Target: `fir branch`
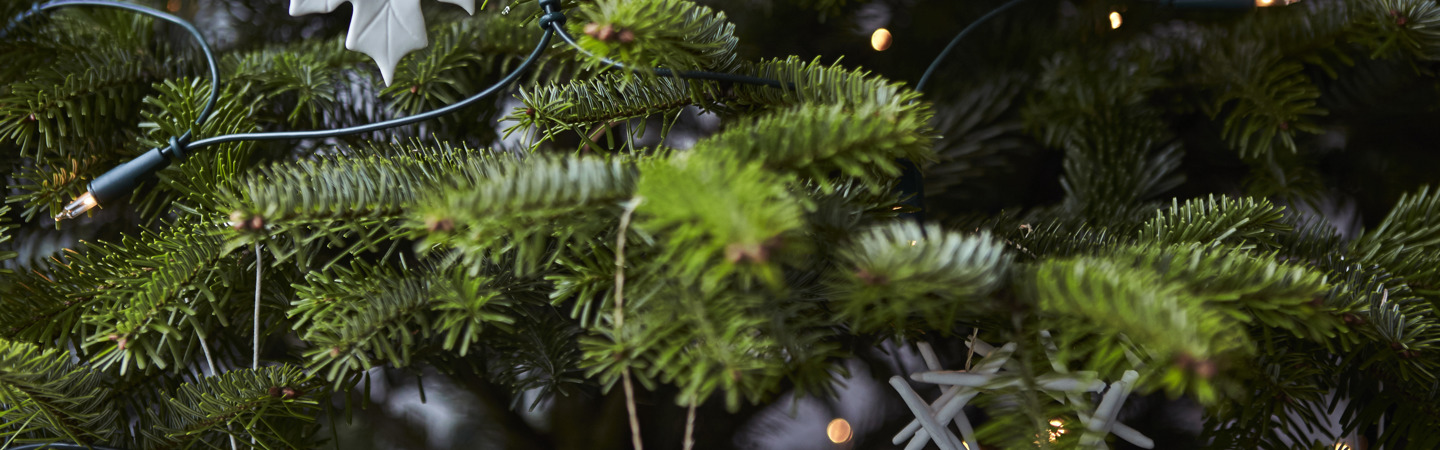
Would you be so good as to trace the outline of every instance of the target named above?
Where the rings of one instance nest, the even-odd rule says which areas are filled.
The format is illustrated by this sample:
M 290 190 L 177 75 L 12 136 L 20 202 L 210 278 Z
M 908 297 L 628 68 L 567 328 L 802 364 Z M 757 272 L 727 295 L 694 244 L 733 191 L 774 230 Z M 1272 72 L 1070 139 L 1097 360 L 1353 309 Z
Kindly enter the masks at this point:
M 171 231 L 164 233 L 147 233 L 140 239 L 127 239 L 120 244 L 106 244 L 107 252 L 124 256 L 126 265 L 140 266 L 142 272 L 135 276 L 107 280 L 108 286 L 97 295 L 103 308 L 89 312 L 83 319 L 94 331 L 85 343 L 86 347 L 100 345 L 104 348 L 95 355 L 94 363 L 104 367 L 119 365 L 122 374 L 133 367 L 144 370 L 153 365 L 161 369 L 189 362 L 190 340 L 197 334 L 194 330 L 205 326 L 199 319 L 213 317 L 222 324 L 226 323 L 225 306 L 239 284 L 231 282 L 241 271 L 225 269 L 239 265 L 223 263 L 222 242 L 212 231 L 184 224 L 172 224 Z M 134 257 L 147 253 L 155 255 Z
M 1102 377 L 1114 376 L 1131 367 L 1123 353 L 1131 345 L 1139 346 L 1140 354 L 1162 363 L 1142 373 L 1142 391 L 1163 387 L 1172 394 L 1188 393 L 1195 395 L 1202 404 L 1212 404 L 1218 399 L 1207 378 L 1213 375 L 1215 359 L 1235 353 L 1246 354 L 1254 349 L 1244 332 L 1231 324 L 1223 313 L 1206 307 L 1203 302 L 1184 292 L 1182 286 L 1166 282 L 1154 271 L 1131 269 L 1106 258 L 1054 259 L 1039 263 L 1026 275 L 1021 284 L 1047 319 L 1042 324 L 1054 333 L 1060 361 L 1084 359 L 1087 370 L 1098 370 Z
M 1276 232 L 1289 230 L 1289 226 L 1282 222 L 1281 208 L 1275 206 L 1263 199 L 1242 198 L 1234 199 L 1222 196 L 1218 200 L 1213 195 L 1206 199 L 1189 199 L 1182 205 L 1175 198 L 1170 209 L 1156 212 L 1156 217 L 1146 222 L 1140 233 L 1141 242 L 1150 242 L 1166 244 L 1195 242 L 1207 246 L 1217 246 L 1225 244 L 1237 245 L 1246 248 L 1272 248 L 1277 245 L 1274 238 Z
M 1330 290 L 1323 272 L 1301 265 L 1286 264 L 1278 261 L 1274 253 L 1252 253 L 1236 248 L 1210 247 L 1199 244 L 1181 244 L 1156 248 L 1124 247 L 1110 257 L 1125 261 L 1134 260 L 1135 267 L 1155 270 L 1165 281 L 1183 286 L 1189 295 L 1207 303 L 1211 309 L 1228 311 L 1238 321 L 1252 326 L 1291 331 L 1298 337 L 1319 341 L 1332 337 L 1339 321 L 1318 307 L 1323 303 L 1319 299 Z
M 819 57 L 807 63 L 796 57 L 774 59 L 744 66 L 741 73 L 752 76 L 777 80 L 788 84 L 786 90 L 766 86 L 738 85 L 733 88 L 739 106 L 766 106 L 771 107 L 801 103 L 812 104 L 838 104 L 853 107 L 864 105 L 893 106 L 899 109 L 916 108 L 929 108 L 920 104 L 920 94 L 906 87 L 901 83 L 888 80 L 860 69 L 846 69 L 837 63 L 832 65 L 820 64 Z
M 242 232 L 232 236 L 227 246 L 234 249 L 270 235 L 266 246 L 277 259 L 276 263 L 288 261 L 312 244 L 323 243 L 342 248 L 342 255 L 368 251 L 408 234 L 403 219 L 409 216 L 418 199 L 441 186 L 485 176 L 499 164 L 484 153 L 464 148 L 452 148 L 448 144 L 426 145 L 415 142 L 407 145 L 395 144 L 353 149 L 353 154 L 265 167 L 235 183 L 235 188 L 221 187 L 221 195 L 227 208 L 232 210 L 231 224 L 238 230 L 258 231 L 253 224 L 264 226 L 265 233 Z M 304 263 L 309 266 L 315 254 L 303 254 Z M 318 268 L 322 269 L 338 261 L 338 257 Z
M 41 68 L 35 78 L 10 85 L 0 98 L 0 138 L 11 142 L 23 149 L 22 157 L 39 158 L 46 155 L 75 156 L 76 146 L 66 144 L 89 139 L 106 139 L 111 127 L 97 126 L 97 123 L 122 123 L 134 114 L 132 106 L 146 92 L 140 87 L 160 76 L 159 63 L 127 47 L 93 53 L 70 54 L 78 59 L 54 68 Z
M 868 186 L 883 187 L 886 180 L 898 177 L 903 169 L 896 160 L 907 159 L 920 163 L 933 160 L 932 141 L 934 135 L 928 124 L 930 116 L 928 107 L 865 104 L 851 107 L 842 105 L 802 105 L 784 109 L 737 123 L 726 130 L 697 143 L 694 151 L 722 153 L 746 161 L 760 161 L 767 169 L 796 173 L 817 182 L 826 190 L 835 188 L 831 179 L 835 173 L 859 179 Z
M 518 122 L 506 130 L 506 135 L 530 127 L 538 127 L 545 131 L 544 139 L 551 139 L 561 132 L 595 123 L 606 123 L 632 118 L 643 117 L 670 112 L 693 103 L 696 95 L 691 91 L 704 85 L 700 83 L 668 78 L 639 78 L 608 74 L 591 79 L 541 87 L 533 90 L 522 89 L 518 96 L 523 105 L 504 119 Z
M 607 161 L 599 158 L 581 157 L 560 158 L 536 156 L 526 159 L 498 158 L 487 175 L 492 178 L 461 181 L 420 202 L 415 208 L 408 226 L 416 233 L 424 236 L 428 245 L 454 246 L 471 265 L 500 259 L 513 250 L 518 274 L 525 274 L 537 264 L 551 260 L 552 242 L 562 248 L 570 242 L 587 240 L 610 227 L 611 219 L 618 213 L 620 200 L 631 197 L 634 190 L 636 174 L 630 164 L 618 159 Z
M 1297 151 L 1295 137 L 1298 132 L 1320 133 L 1321 129 L 1314 123 L 1315 117 L 1326 115 L 1328 111 L 1318 106 L 1316 100 L 1320 95 L 1319 90 L 1303 72 L 1303 66 L 1294 62 L 1283 60 L 1279 54 L 1262 46 L 1250 43 L 1240 43 L 1219 47 L 1223 51 L 1214 53 L 1211 60 L 1201 65 L 1205 71 L 1199 76 L 1219 91 L 1205 109 L 1213 117 L 1224 115 L 1221 137 L 1244 158 L 1262 159 L 1278 149 L 1293 152 Z
M 519 393 L 529 391 L 537 393 L 533 402 L 526 406 L 532 410 L 557 393 L 568 395 L 570 391 L 586 382 L 580 369 L 582 357 L 577 339 L 582 330 L 573 323 L 565 320 L 548 308 L 529 308 L 521 321 L 528 325 L 507 333 L 492 333 L 485 341 L 487 349 L 487 371 L 491 379 L 510 388 L 512 392 Z M 523 396 L 516 395 L 512 407 L 519 407 Z
M 157 448 L 219 448 L 232 436 L 241 442 L 255 441 L 253 445 L 263 448 L 296 448 L 302 445 L 318 426 L 314 419 L 318 412 L 317 390 L 323 389 L 318 381 L 297 366 L 282 365 L 261 368 L 257 370 L 240 369 L 180 386 L 175 396 L 157 411 L 147 411 L 157 425 L 154 429 L 140 431 Z
M 121 427 L 118 411 L 108 399 L 108 392 L 101 386 L 99 374 L 89 368 L 72 362 L 73 355 L 56 349 L 43 349 L 31 344 L 0 341 L 0 403 L 5 409 L 0 415 L 7 443 L 52 443 L 64 441 L 86 445 L 104 443 L 115 439 L 115 430 Z
M 657 258 L 668 263 L 665 271 L 685 284 L 703 278 L 704 291 L 709 292 L 724 279 L 737 271 L 774 285 L 780 281 L 775 260 L 787 244 L 794 244 L 786 236 L 803 229 L 802 203 L 787 186 L 791 178 L 766 171 L 759 162 L 736 160 L 719 152 L 694 152 L 680 154 L 645 167 L 636 193 L 646 200 L 639 212 L 636 228 L 647 233 L 667 235 Z
M 490 326 L 508 331 L 515 320 L 509 311 L 513 302 L 506 294 L 492 287 L 490 279 L 472 277 L 464 270 L 439 271 L 430 268 L 401 272 L 385 267 L 358 264 L 348 269 L 338 268 L 327 273 L 314 273 L 308 276 L 306 285 L 298 287 L 299 299 L 289 314 L 299 318 L 292 327 L 303 331 L 300 336 L 315 347 L 306 352 L 312 371 L 339 385 L 353 381 L 352 374 L 386 362 L 400 368 L 411 364 L 413 355 L 430 343 L 426 340 L 434 335 L 440 338 L 437 346 L 464 356 Z
M 1440 225 L 1432 219 L 1440 215 L 1440 192 L 1432 193 L 1431 187 L 1427 186 L 1412 194 L 1403 195 L 1386 217 L 1376 227 L 1350 243 L 1348 252 L 1362 262 L 1382 265 L 1427 289 L 1440 288 L 1440 266 L 1435 265 L 1440 248 Z
M 636 68 L 657 67 L 679 70 L 697 69 L 724 72 L 733 71 L 735 64 L 735 50 L 738 40 L 734 35 L 734 25 L 728 22 L 724 13 L 683 0 L 602 0 L 580 7 L 578 18 L 568 25 L 583 49 L 598 56 L 606 57 Z M 590 60 L 586 64 L 592 67 L 604 67 L 600 61 Z
M 1371 4 L 1367 4 L 1363 15 L 1359 18 L 1355 40 L 1372 49 L 1370 58 L 1393 57 L 1399 53 L 1419 61 L 1434 61 L 1440 58 L 1440 7 L 1430 2 L 1410 0 L 1382 0 Z
M 874 229 L 858 237 L 853 245 L 840 254 L 839 268 L 841 272 L 832 283 L 832 301 L 839 318 L 857 332 L 866 333 L 892 327 L 897 334 L 906 335 L 917 329 L 948 331 L 959 321 L 971 320 L 983 312 L 986 298 L 1001 286 L 1007 275 L 1012 260 L 1003 247 L 986 233 L 970 236 L 944 231 L 935 226 L 921 227 L 909 222 L 901 222 Z
M 398 368 L 409 365 L 418 342 L 436 333 L 426 312 L 431 294 L 431 273 L 398 274 L 388 269 L 379 267 L 351 273 L 376 272 L 363 281 L 370 287 L 350 290 L 329 290 L 347 293 L 345 297 L 333 298 L 303 297 L 296 314 L 306 314 L 307 308 L 323 308 L 308 315 L 308 326 L 300 337 L 314 346 L 305 352 L 311 371 L 340 386 L 353 383 L 354 375 L 386 361 Z M 310 284 L 325 283 L 330 276 L 342 283 L 348 278 L 343 271 L 328 275 L 315 274 L 309 277 Z M 347 284 L 358 282 L 352 279 Z
M 1065 150 L 1064 175 L 1060 182 L 1067 195 L 1062 208 L 1098 224 L 1124 224 L 1138 218 L 1141 210 L 1146 208 L 1139 203 L 1183 184 L 1184 176 L 1178 173 L 1183 153 L 1178 143 L 1164 141 L 1165 134 L 1153 116 L 1134 117 L 1128 113 L 1109 114 L 1102 112 L 1086 120 L 1086 125 L 1093 128 L 1083 136 L 1067 139 L 1064 143 Z

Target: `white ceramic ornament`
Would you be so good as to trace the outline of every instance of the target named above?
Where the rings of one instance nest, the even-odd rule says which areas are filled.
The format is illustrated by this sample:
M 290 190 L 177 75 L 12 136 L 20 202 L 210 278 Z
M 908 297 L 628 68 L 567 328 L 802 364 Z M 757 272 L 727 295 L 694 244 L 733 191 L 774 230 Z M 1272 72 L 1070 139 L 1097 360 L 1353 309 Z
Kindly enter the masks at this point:
M 387 86 L 392 82 L 395 68 L 401 57 L 408 53 L 426 47 L 428 40 L 421 8 L 418 0 L 291 0 L 289 14 L 293 16 L 316 13 L 329 13 L 346 1 L 352 3 L 353 13 L 346 39 L 346 48 L 364 53 L 372 57 L 378 65 Z M 474 0 L 438 0 L 460 6 L 470 14 L 474 13 Z

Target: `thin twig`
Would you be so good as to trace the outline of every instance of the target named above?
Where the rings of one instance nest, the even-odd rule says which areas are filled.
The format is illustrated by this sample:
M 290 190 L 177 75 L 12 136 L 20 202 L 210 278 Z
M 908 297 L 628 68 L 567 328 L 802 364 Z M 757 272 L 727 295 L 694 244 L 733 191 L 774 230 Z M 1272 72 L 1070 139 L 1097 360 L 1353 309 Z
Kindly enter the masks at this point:
M 254 251 L 256 258 L 256 277 L 253 327 L 253 343 L 252 370 L 258 370 L 260 350 L 260 325 L 262 274 L 262 256 L 260 252 L 260 245 L 258 241 L 254 245 Z
M 207 376 L 212 377 L 216 376 L 217 370 L 209 348 L 203 336 L 199 336 L 199 342 L 206 360 L 209 374 Z M 232 450 L 238 450 L 238 446 L 233 435 L 228 435 L 230 446 Z M 230 430 L 230 425 L 227 423 L 227 430 Z
M 696 414 L 696 405 L 693 401 L 689 406 L 687 416 L 686 426 L 683 443 L 683 450 L 692 450 L 694 443 L 693 435 L 694 429 L 694 425 Z
M 260 322 L 261 302 L 262 276 L 263 270 L 262 257 L 260 243 L 257 241 L 254 245 L 254 251 L 256 259 L 256 277 L 253 328 L 253 339 L 252 370 L 258 370 L 260 350 Z M 251 436 L 251 445 L 255 444 L 256 440 L 253 434 Z M 232 446 L 234 444 L 232 436 Z
M 623 332 L 624 318 L 623 310 L 625 277 L 624 273 L 626 236 L 631 217 L 641 201 L 642 197 L 635 197 L 628 202 L 621 217 L 618 230 L 615 262 L 616 266 L 615 281 L 616 286 L 613 316 L 617 336 Z M 630 372 L 628 366 L 622 370 L 622 379 L 632 437 L 633 446 L 635 450 L 643 450 L 633 386 L 631 381 Z

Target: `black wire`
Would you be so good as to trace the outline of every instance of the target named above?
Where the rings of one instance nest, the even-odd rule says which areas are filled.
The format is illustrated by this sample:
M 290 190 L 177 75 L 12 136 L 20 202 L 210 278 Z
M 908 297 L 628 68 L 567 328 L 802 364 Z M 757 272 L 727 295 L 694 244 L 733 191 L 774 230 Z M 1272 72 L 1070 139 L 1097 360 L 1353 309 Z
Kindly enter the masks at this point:
M 49 444 L 29 444 L 12 447 L 7 447 L 11 450 L 37 450 L 41 449 L 58 450 L 119 450 L 107 447 L 97 446 L 87 446 L 65 443 L 51 443 Z
M 29 17 L 46 10 L 70 6 L 102 6 L 123 9 L 164 20 L 179 26 L 192 35 L 200 46 L 206 60 L 210 76 L 210 93 L 209 98 L 204 108 L 193 124 L 198 127 L 203 124 L 212 112 L 219 95 L 218 83 L 219 77 L 218 64 L 212 50 L 198 29 L 188 22 L 181 18 L 149 7 L 114 1 L 102 0 L 55 0 L 46 3 L 37 5 L 14 18 L 4 30 L 0 30 L 0 37 L 4 36 L 14 27 Z M 180 140 L 186 140 L 192 132 L 187 132 Z
M 701 71 L 678 71 L 662 68 L 651 69 L 657 76 L 668 77 L 675 76 L 688 79 L 700 79 L 716 81 L 768 86 L 778 88 L 793 87 L 793 84 L 771 79 L 733 74 Z M 581 53 L 614 68 L 638 71 L 647 69 L 634 69 L 622 63 L 592 53 L 581 47 L 558 23 L 551 26 L 561 39 Z
M 247 133 L 233 134 L 213 137 L 190 143 L 188 148 L 192 149 L 224 143 L 240 141 L 287 140 L 325 138 L 375 131 L 393 127 L 411 124 L 448 114 L 471 105 L 486 97 L 493 95 L 514 81 L 535 62 L 548 46 L 553 35 L 553 30 L 546 30 L 532 53 L 512 72 L 500 81 L 483 91 L 456 103 L 431 111 L 406 117 L 368 124 L 337 129 L 280 132 Z
M 915 87 L 916 92 L 922 91 L 941 64 L 957 46 L 961 40 L 973 31 L 980 25 L 1009 9 L 1025 1 L 1026 0 L 1012 0 L 1007 3 L 987 13 L 976 20 L 960 31 L 943 50 L 932 62 L 924 73 Z

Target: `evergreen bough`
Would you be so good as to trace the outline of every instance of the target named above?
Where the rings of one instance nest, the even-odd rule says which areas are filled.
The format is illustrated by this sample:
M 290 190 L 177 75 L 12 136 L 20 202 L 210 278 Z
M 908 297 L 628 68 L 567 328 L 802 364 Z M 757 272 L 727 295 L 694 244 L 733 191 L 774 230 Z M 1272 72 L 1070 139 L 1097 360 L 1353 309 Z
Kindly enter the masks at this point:
M 585 50 L 639 68 L 725 71 L 780 80 L 781 88 L 691 80 L 613 69 L 565 46 L 550 49 L 516 91 L 507 146 L 485 122 L 502 114 L 499 103 L 382 134 L 315 142 L 234 143 L 204 150 L 91 220 L 124 225 L 123 234 L 61 225 L 65 250 L 35 249 L 50 216 L 102 171 L 186 131 L 209 92 L 196 76 L 196 55 L 167 44 L 149 20 L 115 11 L 63 10 L 22 25 L 0 41 L 0 161 L 11 168 L 0 256 L 0 427 L 7 444 L 64 442 L 137 448 L 319 447 L 321 405 L 361 403 L 377 366 L 483 377 L 519 403 L 523 391 L 562 395 L 574 389 L 608 389 L 628 377 L 688 408 L 713 401 L 734 412 L 792 392 L 825 397 L 848 375 L 846 358 L 870 359 L 889 342 L 957 340 L 973 332 L 1017 343 L 1014 364 L 1033 387 L 1037 368 L 1055 361 L 1109 380 L 1138 370 L 1137 392 L 1191 397 L 1205 410 L 1200 442 L 1217 448 L 1331 445 L 1313 434 L 1338 409 L 1343 434 L 1368 433 L 1382 445 L 1440 446 L 1440 328 L 1435 309 L 1440 297 L 1440 190 L 1413 187 L 1381 222 L 1350 239 L 1288 205 L 1318 199 L 1324 187 L 1301 161 L 1329 115 L 1363 107 L 1364 79 L 1398 63 L 1432 84 L 1440 15 L 1432 1 L 1323 0 L 1118 38 L 1046 47 L 1034 75 L 1005 74 L 964 87 L 952 105 L 866 71 L 798 57 L 753 61 L 740 57 L 736 28 L 721 11 L 681 0 L 576 1 L 568 26 Z M 217 111 L 197 135 L 339 126 L 423 111 L 457 101 L 513 67 L 537 38 L 535 3 L 518 1 L 505 10 L 431 21 L 431 46 L 401 61 L 393 85 L 382 89 L 366 60 L 326 36 L 226 51 Z M 909 161 L 931 168 L 932 199 L 972 186 L 1002 151 L 1027 146 L 1057 149 L 1062 199 L 1015 214 L 945 215 L 967 208 L 933 199 L 927 212 L 945 221 L 914 224 L 894 182 Z M 1170 121 L 1197 112 L 1211 120 L 1209 136 L 1251 170 L 1245 188 L 1177 199 L 1187 147 Z M 993 413 L 980 435 L 1000 446 L 1029 447 L 1049 417 L 1076 417 L 1082 407 L 1024 389 L 980 403 Z M 666 143 L 687 108 L 721 116 L 727 127 L 683 149 Z M 250 370 L 251 320 L 261 321 L 262 360 Z M 1080 23 L 1039 32 L 1046 39 L 1097 33 Z M 829 14 L 844 10 L 844 1 L 800 2 Z M 0 5 L 6 18 L 26 5 Z

